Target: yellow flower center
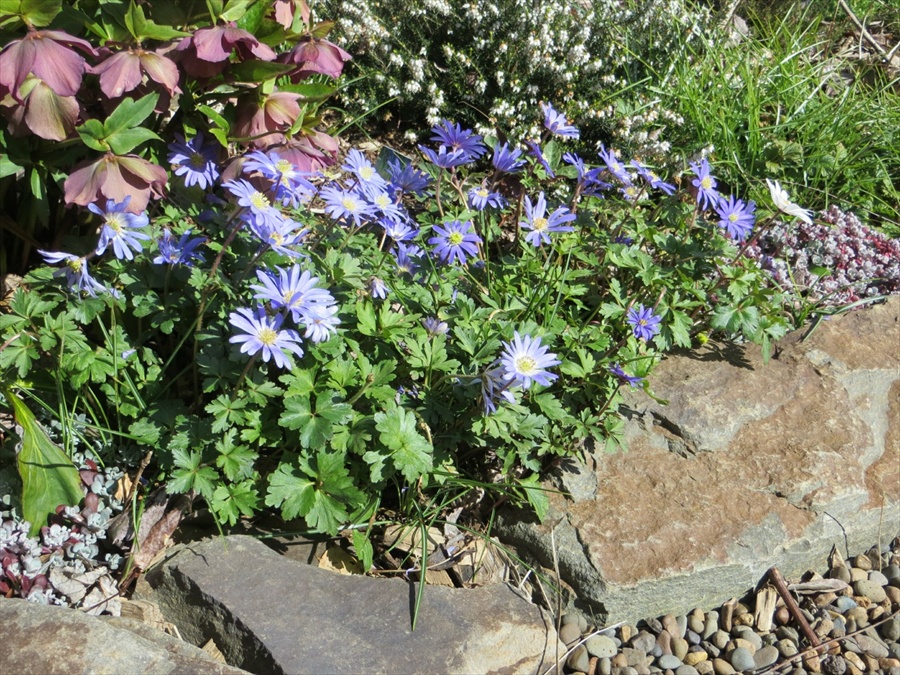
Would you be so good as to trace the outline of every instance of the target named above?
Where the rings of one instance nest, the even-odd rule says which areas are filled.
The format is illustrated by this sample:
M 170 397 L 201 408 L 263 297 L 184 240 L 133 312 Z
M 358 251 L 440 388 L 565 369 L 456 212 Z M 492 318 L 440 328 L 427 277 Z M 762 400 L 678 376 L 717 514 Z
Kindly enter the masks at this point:
M 276 343 L 278 333 L 270 327 L 266 327 L 259 331 L 258 338 L 264 345 L 270 346 Z
M 293 171 L 293 164 L 287 160 L 281 158 L 275 165 L 276 169 L 283 174 L 287 174 Z
M 364 180 L 369 180 L 373 177 L 374 173 L 374 169 L 367 166 L 360 169 L 360 177 Z
M 548 219 L 542 217 L 534 218 L 532 225 L 534 230 L 540 232 L 544 230 L 548 227 Z
M 487 197 L 489 193 L 488 192 L 485 188 L 482 187 L 475 190 L 476 195 L 482 198 L 486 198 Z
M 118 234 L 123 232 L 125 225 L 125 220 L 123 214 L 119 213 L 114 213 L 106 215 L 106 224 Z
M 376 205 L 382 208 L 390 205 L 391 201 L 387 194 L 381 194 L 376 197 L 375 201 Z
M 734 213 L 733 213 L 728 216 L 728 220 L 733 223 L 737 221 L 738 219 L 738 215 Z
M 271 234 L 271 238 L 272 242 L 276 245 L 280 245 L 284 242 L 284 238 L 280 232 L 276 231 Z
M 351 213 L 355 212 L 357 209 L 357 204 L 353 199 L 349 197 L 344 197 L 341 203 L 345 210 Z
M 253 206 L 255 208 L 259 210 L 264 210 L 270 208 L 270 203 L 267 197 L 263 193 L 256 191 L 250 198 L 250 202 Z
M 449 243 L 453 246 L 457 246 L 463 243 L 464 239 L 464 235 L 459 232 L 452 232 L 447 238 Z
M 708 177 L 704 177 L 700 182 L 703 189 L 711 189 L 712 185 L 711 179 Z
M 205 167 L 207 162 L 205 157 L 201 154 L 197 152 L 190 154 L 189 162 L 192 167 L 196 169 L 201 169 Z
M 69 267 L 76 272 L 80 272 L 82 268 L 83 264 L 83 258 L 75 258 L 77 259 L 66 261 Z
M 535 359 L 529 356 L 521 356 L 515 360 L 516 370 L 524 375 L 532 372 L 536 369 L 537 364 Z

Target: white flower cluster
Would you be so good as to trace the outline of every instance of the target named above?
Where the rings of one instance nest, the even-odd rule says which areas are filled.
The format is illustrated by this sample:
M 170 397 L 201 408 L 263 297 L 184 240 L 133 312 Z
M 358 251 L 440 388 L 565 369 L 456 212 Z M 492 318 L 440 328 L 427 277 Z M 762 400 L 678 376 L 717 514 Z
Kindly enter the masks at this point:
M 336 28 L 330 37 L 355 56 L 354 66 L 368 78 L 346 91 L 347 103 L 366 113 L 395 95 L 408 113 L 432 124 L 464 107 L 478 112 L 486 129 L 500 128 L 516 139 L 531 133 L 538 101 L 550 101 L 573 116 L 597 117 L 598 102 L 623 87 L 647 65 L 669 64 L 688 42 L 704 32 L 710 21 L 708 9 L 693 6 L 690 0 L 497 0 L 492 3 L 460 0 L 322 0 L 317 12 L 336 21 Z M 648 148 L 656 141 L 647 134 Z M 637 119 L 630 128 L 643 126 Z

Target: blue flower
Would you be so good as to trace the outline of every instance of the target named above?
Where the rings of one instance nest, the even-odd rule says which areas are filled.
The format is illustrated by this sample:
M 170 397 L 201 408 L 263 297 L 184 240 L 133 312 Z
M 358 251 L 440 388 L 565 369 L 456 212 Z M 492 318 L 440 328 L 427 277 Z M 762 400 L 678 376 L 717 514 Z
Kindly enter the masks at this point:
M 326 305 L 334 303 L 334 299 L 328 291 L 316 286 L 319 280 L 308 271 L 301 271 L 300 266 L 295 264 L 288 270 L 276 267 L 275 271 L 277 275 L 257 269 L 257 277 L 263 286 L 254 285 L 250 287 L 256 291 L 255 299 L 265 302 L 270 302 L 274 309 L 284 309 L 290 311 L 295 322 L 299 323 L 303 322 L 303 312 L 312 306 L 319 304 Z
M 423 196 L 427 188 L 431 182 L 430 176 L 414 167 L 411 162 L 405 164 L 398 159 L 395 159 L 388 162 L 389 183 L 390 188 L 396 193 L 410 193 L 419 196 Z
M 224 183 L 223 186 L 233 195 L 238 198 L 237 204 L 247 209 L 246 219 L 261 229 L 267 229 L 282 220 L 281 215 L 272 205 L 267 195 L 259 191 L 250 183 L 242 178 Z
M 304 254 L 292 249 L 292 247 L 301 245 L 308 232 L 303 226 L 290 218 L 286 218 L 276 211 L 274 213 L 278 216 L 262 222 L 250 220 L 248 224 L 252 232 L 265 244 L 278 253 L 296 258 L 304 256 Z
M 241 353 L 252 355 L 262 351 L 262 360 L 267 363 L 271 357 L 276 366 L 289 369 L 291 364 L 285 350 L 295 354 L 298 358 L 303 356 L 303 350 L 300 344 L 301 338 L 296 331 L 288 329 L 282 330 L 281 325 L 284 319 L 284 315 L 278 314 L 271 317 L 267 316 L 264 307 L 258 306 L 255 313 L 247 308 L 241 308 L 229 314 L 229 323 L 241 332 L 229 338 L 229 343 L 241 343 Z
M 707 160 L 703 158 L 700 163 L 692 162 L 689 166 L 696 176 L 692 183 L 697 190 L 696 200 L 702 210 L 704 210 L 717 204 L 719 200 L 719 195 L 716 190 L 717 184 L 715 177 L 710 174 L 710 167 Z
M 391 290 L 386 285 L 383 280 L 377 277 L 371 277 L 369 284 L 370 292 L 372 297 L 378 299 L 385 299 Z
M 528 390 L 533 382 L 543 386 L 551 384 L 558 376 L 546 370 L 561 363 L 553 353 L 548 353 L 548 347 L 541 345 L 541 337 L 533 338 L 528 335 L 521 336 L 515 331 L 513 341 L 504 343 L 505 350 L 499 359 L 504 371 L 504 379 L 511 381 L 511 386 L 516 385 Z
M 482 240 L 478 235 L 470 231 L 472 227 L 472 221 L 461 223 L 458 219 L 441 225 L 435 225 L 432 230 L 436 235 L 428 240 L 429 244 L 435 246 L 434 254 L 447 264 L 457 261 L 461 264 L 466 264 L 466 256 L 478 256 L 478 245 Z
M 433 337 L 434 336 L 448 333 L 449 327 L 447 323 L 442 321 L 439 318 L 431 316 L 422 320 L 423 327 L 425 328 L 429 336 Z
M 482 388 L 481 392 L 485 415 L 490 415 L 496 411 L 496 403 L 500 397 L 510 403 L 515 403 L 515 396 L 508 390 L 513 381 L 506 376 L 506 371 L 502 368 L 498 366 L 487 370 L 482 374 L 481 381 Z
M 125 211 L 131 199 L 129 194 L 122 203 L 116 203 L 112 200 L 107 200 L 105 211 L 101 209 L 95 204 L 89 204 L 88 209 L 104 219 L 96 251 L 99 256 L 105 251 L 108 245 L 112 243 L 115 257 L 119 259 L 133 260 L 135 252 L 143 251 L 141 241 L 147 241 L 151 238 L 148 234 L 138 231 L 149 225 L 149 219 L 145 213 L 137 215 Z
M 386 182 L 383 186 L 372 183 L 361 183 L 354 192 L 359 195 L 372 206 L 374 211 L 385 217 L 397 220 L 403 220 L 408 219 L 408 214 L 403 206 L 388 193 Z
M 267 153 L 257 150 L 246 154 L 242 169 L 242 173 L 249 173 L 257 172 L 266 179 L 272 182 L 275 189 L 275 200 L 280 202 L 285 207 L 289 206 L 296 208 L 310 201 L 315 193 L 316 188 L 308 179 L 310 174 L 297 169 L 295 165 L 288 160 L 283 158 L 274 150 Z
M 362 199 L 357 193 L 330 185 L 320 190 L 320 195 L 325 202 L 327 212 L 334 220 L 346 222 L 348 219 L 352 219 L 356 226 L 360 227 L 364 221 L 374 218 L 376 214 L 374 207 Z
M 743 241 L 752 230 L 755 220 L 755 202 L 751 201 L 747 203 L 731 195 L 727 198 L 721 198 L 715 208 L 720 218 L 718 225 L 726 230 L 729 236 L 739 241 Z
M 612 149 L 607 150 L 602 144 L 598 153 L 600 157 L 604 162 L 609 172 L 625 185 L 631 185 L 632 181 L 624 165 L 616 156 Z
M 629 375 L 621 368 L 619 364 L 615 364 L 608 368 L 609 372 L 618 378 L 621 384 L 628 384 L 633 387 L 635 387 L 642 382 L 644 378 Z
M 549 233 L 554 232 L 568 232 L 573 231 L 574 227 L 563 225 L 576 219 L 576 215 L 571 213 L 567 207 L 559 207 L 547 218 L 546 213 L 547 207 L 543 191 L 538 196 L 537 202 L 533 205 L 529 197 L 525 196 L 525 206 L 526 220 L 519 223 L 523 229 L 532 230 L 525 237 L 525 241 L 538 248 L 542 243 L 551 244 Z
M 174 173 L 179 176 L 183 176 L 186 187 L 197 185 L 204 190 L 213 185 L 220 175 L 216 162 L 219 151 L 217 144 L 203 145 L 203 133 L 198 131 L 194 138 L 187 142 L 182 134 L 175 134 L 176 141 L 169 145 L 168 161 L 176 167 Z
M 599 179 L 602 169 L 598 168 L 588 169 L 585 164 L 583 159 L 575 153 L 568 152 L 563 155 L 563 160 L 567 163 L 575 167 L 578 175 L 578 182 L 581 186 L 584 194 L 601 197 L 600 191 L 609 189 L 613 185 Z
M 538 143 L 530 140 L 526 140 L 525 143 L 529 148 L 529 153 L 544 169 L 548 178 L 555 178 L 555 174 L 544 155 L 540 146 Z
M 346 171 L 351 173 L 364 185 L 376 186 L 383 189 L 387 187 L 387 181 L 380 175 L 372 164 L 365 156 L 362 152 L 354 148 L 349 151 L 341 168 Z
M 170 230 L 166 227 L 161 238 L 157 241 L 159 255 L 152 260 L 154 264 L 184 265 L 191 268 L 195 261 L 204 261 L 203 254 L 195 250 L 207 240 L 202 237 L 190 238 L 191 230 L 186 231 L 176 242 Z
M 395 256 L 398 270 L 399 273 L 404 273 L 413 276 L 419 268 L 418 261 L 425 252 L 419 246 L 413 245 L 408 246 L 404 243 L 398 242 L 393 252 Z
M 411 221 L 393 219 L 388 217 L 384 217 L 379 219 L 378 223 L 382 226 L 386 235 L 397 242 L 410 240 L 417 236 L 419 231 Z
M 119 294 L 106 288 L 90 275 L 87 258 L 63 252 L 50 252 L 37 250 L 49 264 L 56 264 L 62 262 L 66 263 L 66 269 L 58 271 L 54 275 L 64 275 L 71 290 L 79 292 L 83 291 L 96 298 L 97 293 L 110 292 L 117 298 Z
M 664 182 L 658 175 L 643 165 L 638 160 L 633 159 L 631 163 L 646 182 L 654 189 L 661 189 L 665 194 L 670 195 L 675 194 L 676 186 L 672 184 Z
M 492 162 L 493 167 L 499 172 L 508 173 L 515 173 L 521 171 L 526 162 L 521 159 L 522 151 L 517 148 L 509 149 L 509 143 L 495 146 Z
M 628 311 L 626 321 L 632 326 L 634 336 L 640 340 L 648 341 L 654 337 L 660 330 L 661 317 L 654 314 L 651 308 L 647 308 L 642 304 L 637 304 Z
M 441 168 L 448 169 L 463 165 L 469 163 L 474 160 L 463 150 L 455 149 L 451 149 L 444 145 L 439 146 L 437 154 L 432 150 L 420 145 L 419 148 L 429 161 Z
M 337 304 L 312 303 L 301 311 L 306 330 L 303 336 L 315 343 L 323 342 L 329 339 L 331 335 L 336 334 L 340 319 L 336 316 L 338 309 Z
M 482 143 L 482 137 L 467 129 L 462 129 L 458 123 L 453 126 L 448 120 L 444 120 L 430 130 L 435 134 L 431 140 L 463 152 L 472 162 L 486 153 L 487 149 Z
M 472 189 L 468 193 L 468 198 L 470 207 L 480 211 L 484 210 L 488 205 L 494 208 L 503 208 L 507 204 L 506 200 L 500 193 L 488 191 L 483 185 Z
M 544 127 L 553 133 L 560 136 L 578 139 L 580 136 L 580 132 L 575 126 L 570 125 L 565 115 L 556 111 L 550 103 L 539 103 L 544 115 Z

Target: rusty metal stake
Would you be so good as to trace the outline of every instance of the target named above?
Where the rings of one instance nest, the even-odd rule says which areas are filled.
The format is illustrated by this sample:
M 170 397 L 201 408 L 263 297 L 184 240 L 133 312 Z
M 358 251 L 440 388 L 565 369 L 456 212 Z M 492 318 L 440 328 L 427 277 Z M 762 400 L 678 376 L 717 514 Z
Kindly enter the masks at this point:
M 812 647 L 819 653 L 820 642 L 818 637 L 810 626 L 790 592 L 779 570 L 773 566 L 767 572 L 768 575 L 778 593 L 783 600 L 790 615 L 797 623 Z

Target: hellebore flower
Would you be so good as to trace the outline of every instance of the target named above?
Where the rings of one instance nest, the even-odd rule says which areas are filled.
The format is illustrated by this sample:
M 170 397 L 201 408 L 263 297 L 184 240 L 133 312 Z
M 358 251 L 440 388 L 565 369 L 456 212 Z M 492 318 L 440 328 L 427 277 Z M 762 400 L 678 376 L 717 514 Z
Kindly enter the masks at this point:
M 729 236 L 739 241 L 743 241 L 752 230 L 755 220 L 754 214 L 756 206 L 753 200 L 747 203 L 731 195 L 727 199 L 721 198 L 715 208 L 720 218 L 718 225 L 726 230 Z
M 256 37 L 247 31 L 236 27 L 234 21 L 222 26 L 214 26 L 197 30 L 192 36 L 184 38 L 175 49 L 181 60 L 186 72 L 193 77 L 204 78 L 212 77 L 222 72 L 225 68 L 232 52 L 237 51 L 239 59 L 243 61 L 253 57 L 263 61 L 273 61 L 277 54 L 268 46 L 259 42 Z
M 86 292 L 92 297 L 96 297 L 97 292 L 111 292 L 111 291 L 94 279 L 89 273 L 88 262 L 86 258 L 63 252 L 50 252 L 39 250 L 39 252 L 49 264 L 56 264 L 62 262 L 66 263 L 67 268 L 54 274 L 63 274 L 66 278 L 69 285 L 73 291 Z M 117 296 L 117 292 L 112 294 Z
M 553 353 L 547 353 L 548 346 L 541 346 L 541 337 L 533 338 L 528 335 L 521 336 L 515 331 L 513 341 L 504 343 L 505 351 L 501 354 L 500 361 L 503 367 L 505 379 L 511 380 L 511 386 L 517 385 L 524 389 L 528 389 L 534 383 L 546 386 L 559 377 L 555 374 L 549 373 L 546 369 L 561 363 Z
M 277 366 L 290 369 L 291 364 L 284 350 L 288 350 L 301 358 L 304 353 L 300 343 L 301 338 L 297 332 L 289 329 L 280 330 L 285 317 L 280 314 L 268 318 L 263 307 L 258 305 L 255 313 L 247 308 L 241 308 L 229 314 L 229 323 L 241 332 L 229 338 L 230 343 L 242 343 L 240 352 L 252 355 L 262 351 L 263 362 L 268 362 L 271 357 Z
M 33 76 L 29 76 L 18 92 L 23 102 L 3 106 L 12 109 L 8 114 L 10 129 L 15 136 L 27 136 L 30 132 L 44 139 L 61 141 L 67 138 L 74 130 L 80 110 L 78 102 L 74 96 L 60 96 L 43 81 Z
M 522 155 L 522 151 L 517 148 L 509 149 L 509 143 L 495 146 L 492 162 L 493 167 L 499 172 L 508 173 L 515 173 L 521 170 L 525 164 L 525 161 L 520 159 Z
M 352 58 L 349 53 L 327 40 L 309 36 L 301 39 L 289 52 L 282 54 L 278 57 L 279 62 L 296 65 L 296 69 L 287 74 L 294 84 L 316 73 L 323 74 L 333 78 L 339 77 L 342 72 L 344 63 Z
M 140 230 L 149 225 L 149 219 L 145 212 L 139 215 L 125 212 L 132 197 L 127 196 L 122 203 L 118 203 L 108 199 L 104 210 L 94 204 L 88 205 L 88 209 L 93 213 L 102 217 L 104 222 L 101 228 L 100 236 L 96 250 L 97 255 L 102 255 L 111 242 L 115 257 L 119 259 L 134 260 L 133 252 L 139 252 L 143 250 L 141 241 L 150 240 L 150 236 Z
M 275 0 L 274 5 L 274 13 L 275 21 L 288 30 L 292 27 L 296 10 L 296 5 L 299 5 L 301 18 L 304 24 L 309 25 L 310 19 L 310 10 L 308 5 L 305 0 L 279 0 Z
M 143 83 L 144 75 L 164 87 L 171 96 L 181 91 L 178 86 L 179 74 L 177 66 L 172 60 L 165 56 L 138 48 L 125 50 L 114 54 L 89 70 L 94 74 L 99 75 L 100 88 L 108 98 L 112 99 L 120 97 L 136 88 Z
M 75 47 L 92 56 L 96 56 L 96 52 L 89 42 L 56 30 L 30 30 L 26 36 L 10 43 L 0 53 L 0 84 L 8 89 L 13 98 L 20 101 L 18 90 L 30 73 L 40 79 L 57 95 L 65 97 L 74 96 L 78 93 L 86 67 L 84 58 L 68 47 Z
M 167 176 L 165 169 L 135 155 L 117 155 L 109 153 L 92 162 L 83 162 L 69 175 L 64 184 L 65 203 L 86 206 L 105 198 L 118 202 L 124 201 L 126 197 L 131 197 L 127 210 L 131 213 L 140 214 L 146 210 L 150 197 L 158 198 L 164 195 Z
M 174 173 L 179 176 L 183 176 L 186 187 L 197 185 L 204 190 L 213 185 L 220 175 L 216 162 L 218 154 L 218 148 L 215 144 L 203 145 L 203 133 L 198 131 L 195 137 L 187 143 L 182 135 L 176 134 L 176 142 L 169 145 L 168 161 L 177 166 Z
M 803 209 L 799 206 L 791 201 L 787 191 L 782 188 L 779 182 L 766 179 L 772 199 L 777 209 L 785 214 L 793 216 L 799 219 L 808 225 L 812 225 L 813 221 L 811 217 L 812 211 Z
M 540 107 L 544 114 L 544 127 L 548 129 L 552 133 L 560 136 L 578 139 L 580 136 L 580 131 L 574 126 L 569 123 L 565 115 L 556 111 L 550 103 L 540 103 Z
M 458 219 L 442 225 L 435 225 L 432 230 L 437 236 L 429 238 L 428 243 L 435 246 L 434 252 L 446 265 L 455 261 L 465 265 L 467 256 L 477 256 L 478 252 L 477 246 L 482 240 L 478 235 L 471 231 L 472 221 L 461 223 Z
M 447 146 L 453 150 L 459 150 L 466 154 L 471 162 L 487 153 L 487 149 L 482 143 L 482 136 L 475 134 L 470 130 L 461 128 L 458 122 L 454 125 L 445 119 L 439 125 L 432 127 L 431 131 L 435 134 L 431 140 Z
M 255 94 L 239 98 L 238 104 L 238 115 L 234 130 L 235 135 L 249 140 L 254 147 L 267 148 L 273 144 L 285 141 L 284 131 L 288 131 L 300 115 L 299 94 L 288 92 L 273 92 L 260 101 Z
M 633 327 L 633 333 L 636 338 L 647 341 L 653 338 L 660 330 L 661 317 L 654 314 L 652 308 L 647 308 L 642 304 L 637 304 L 628 311 L 626 321 Z
M 195 261 L 204 261 L 204 256 L 195 250 L 207 240 L 202 237 L 190 238 L 191 230 L 186 231 L 176 242 L 170 230 L 166 228 L 161 238 L 157 241 L 159 253 L 153 260 L 153 264 L 183 265 L 187 267 L 193 267 Z
M 549 233 L 554 232 L 568 232 L 573 231 L 574 227 L 563 225 L 576 219 L 576 215 L 571 213 L 567 207 L 559 207 L 547 218 L 546 213 L 547 207 L 543 191 L 538 196 L 537 202 L 533 204 L 528 196 L 525 197 L 525 204 L 526 220 L 521 222 L 519 226 L 532 231 L 524 237 L 527 242 L 537 247 L 543 243 L 551 244 Z
M 697 190 L 697 194 L 696 199 L 701 209 L 706 209 L 718 203 L 720 196 L 716 190 L 717 184 L 715 177 L 711 175 L 708 161 L 704 158 L 700 163 L 692 162 L 690 165 L 691 170 L 695 173 L 696 177 L 691 183 Z
M 333 165 L 337 160 L 339 148 L 334 138 L 322 132 L 315 131 L 299 136 L 295 136 L 271 147 L 268 149 L 277 151 L 281 158 L 292 163 L 298 170 L 308 173 L 314 173 L 327 166 Z

